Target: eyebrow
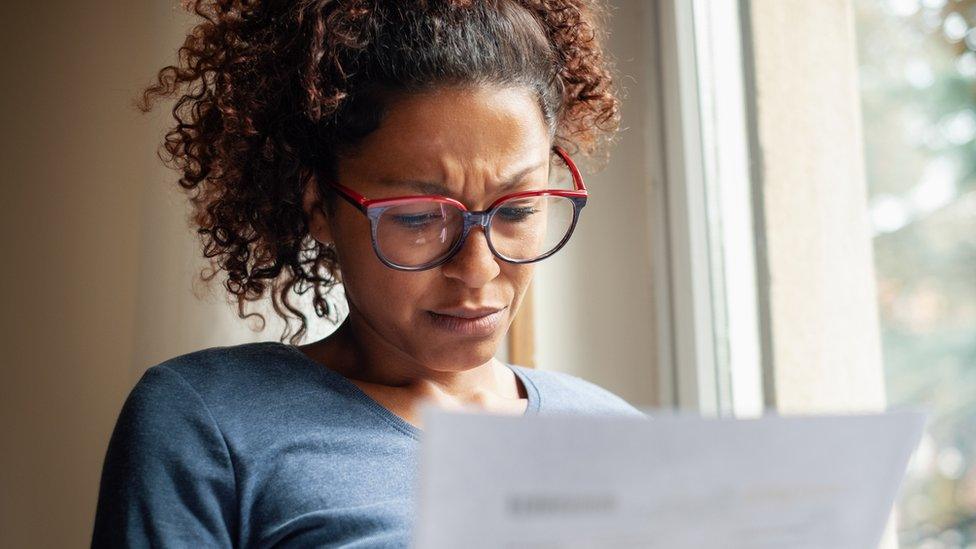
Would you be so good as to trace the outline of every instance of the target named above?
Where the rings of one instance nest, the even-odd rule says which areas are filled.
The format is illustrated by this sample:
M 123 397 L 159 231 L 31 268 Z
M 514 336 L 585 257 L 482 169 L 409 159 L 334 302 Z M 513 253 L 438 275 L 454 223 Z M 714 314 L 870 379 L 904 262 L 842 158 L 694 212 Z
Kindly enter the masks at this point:
M 433 194 L 451 197 L 452 191 L 442 184 L 436 182 L 420 180 L 404 179 L 385 178 L 380 180 L 380 183 L 387 186 L 404 187 L 408 187 L 416 190 L 424 194 Z M 503 181 L 496 190 L 503 193 L 508 190 L 514 187 L 528 174 L 538 169 L 547 164 L 547 162 L 540 162 L 521 169 Z

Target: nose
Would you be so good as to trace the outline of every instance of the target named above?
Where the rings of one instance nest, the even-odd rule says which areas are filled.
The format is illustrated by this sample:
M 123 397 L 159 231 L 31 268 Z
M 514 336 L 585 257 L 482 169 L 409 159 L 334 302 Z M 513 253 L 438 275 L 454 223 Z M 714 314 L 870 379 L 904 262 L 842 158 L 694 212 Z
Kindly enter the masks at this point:
M 500 274 L 499 260 L 495 257 L 488 245 L 483 226 L 474 226 L 468 234 L 466 240 L 455 256 L 441 266 L 441 270 L 445 277 L 459 280 L 469 287 L 478 288 L 483 286 Z

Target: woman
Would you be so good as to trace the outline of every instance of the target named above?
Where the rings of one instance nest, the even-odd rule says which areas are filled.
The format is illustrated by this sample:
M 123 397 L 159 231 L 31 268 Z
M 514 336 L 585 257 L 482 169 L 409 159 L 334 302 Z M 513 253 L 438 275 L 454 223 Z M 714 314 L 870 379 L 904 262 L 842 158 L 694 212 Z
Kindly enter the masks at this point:
M 564 148 L 592 154 L 613 134 L 617 123 L 617 102 L 591 19 L 592 7 L 582 0 L 274 1 L 197 1 L 192 8 L 204 18 L 180 51 L 180 66 L 164 68 L 144 96 L 145 111 L 156 97 L 176 96 L 176 124 L 164 143 L 194 204 L 206 254 L 247 317 L 246 304 L 270 294 L 277 313 L 302 325 L 288 343 L 270 342 L 206 349 L 150 367 L 125 402 L 106 455 L 93 539 L 93 546 L 287 546 L 400 547 L 409 544 L 414 461 L 422 429 L 417 408 L 425 400 L 446 408 L 473 407 L 494 413 L 641 413 L 620 398 L 575 376 L 503 364 L 493 357 L 531 281 L 533 263 L 554 253 L 568 240 L 586 198 L 585 186 Z M 344 289 L 349 315 L 335 332 L 321 341 L 297 346 L 308 320 L 289 297 L 312 289 L 317 316 L 330 315 L 329 289 L 340 281 Z M 549 184 L 559 170 L 572 174 L 572 189 L 554 190 Z

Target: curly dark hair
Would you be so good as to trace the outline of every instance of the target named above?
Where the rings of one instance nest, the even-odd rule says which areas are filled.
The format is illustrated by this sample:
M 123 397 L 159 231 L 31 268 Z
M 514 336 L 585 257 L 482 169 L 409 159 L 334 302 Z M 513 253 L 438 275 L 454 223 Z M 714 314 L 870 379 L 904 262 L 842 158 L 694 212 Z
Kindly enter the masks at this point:
M 184 7 L 204 19 L 192 29 L 178 53 L 178 63 L 162 68 L 137 101 L 138 109 L 149 113 L 157 99 L 173 97 L 175 126 L 168 131 L 159 154 L 164 162 L 183 173 L 178 181 L 193 203 L 193 220 L 210 264 L 200 275 L 206 283 L 225 271 L 224 284 L 242 319 L 263 316 L 246 308 L 269 293 L 275 313 L 286 321 L 281 338 L 296 343 L 307 333 L 307 317 L 289 298 L 312 290 L 315 315 L 335 320 L 335 309 L 327 299 L 339 273 L 334 250 L 310 237 L 301 199 L 307 184 L 333 175 L 337 156 L 378 127 L 393 94 L 418 92 L 444 85 L 522 85 L 534 90 L 554 141 L 569 150 L 592 156 L 612 140 L 619 123 L 618 104 L 608 60 L 600 47 L 600 7 L 584 0 L 184 0 Z M 291 319 L 298 319 L 300 328 L 292 334 Z

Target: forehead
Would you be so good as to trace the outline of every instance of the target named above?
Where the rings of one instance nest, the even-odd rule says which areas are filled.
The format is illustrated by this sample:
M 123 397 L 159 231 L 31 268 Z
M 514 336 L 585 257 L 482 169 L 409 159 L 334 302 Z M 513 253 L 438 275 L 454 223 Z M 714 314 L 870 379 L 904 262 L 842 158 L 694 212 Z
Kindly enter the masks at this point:
M 338 176 L 343 183 L 374 187 L 383 181 L 400 180 L 426 181 L 452 187 L 461 182 L 497 183 L 522 168 L 543 163 L 548 157 L 550 145 L 549 131 L 534 93 L 527 88 L 466 87 L 462 88 L 446 88 L 403 96 L 390 103 L 379 128 L 367 136 L 349 156 L 340 159 Z

